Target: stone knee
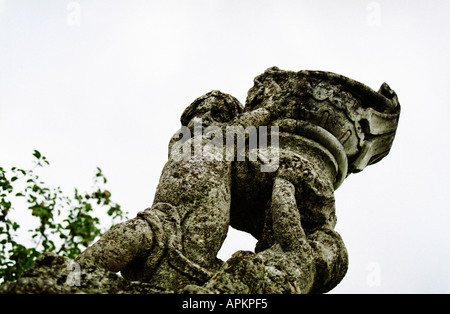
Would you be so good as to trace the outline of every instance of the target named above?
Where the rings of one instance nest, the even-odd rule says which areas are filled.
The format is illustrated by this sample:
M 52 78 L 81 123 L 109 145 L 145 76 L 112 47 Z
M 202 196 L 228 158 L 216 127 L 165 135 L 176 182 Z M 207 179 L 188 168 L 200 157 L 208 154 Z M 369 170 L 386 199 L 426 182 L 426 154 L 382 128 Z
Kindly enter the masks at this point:
M 310 247 L 314 258 L 315 269 L 315 275 L 314 284 L 310 293 L 324 293 L 329 291 L 335 287 L 344 277 L 347 271 L 348 265 L 348 254 L 341 236 L 335 231 L 328 228 L 324 228 L 316 231 L 309 235 L 308 236 L 308 243 Z

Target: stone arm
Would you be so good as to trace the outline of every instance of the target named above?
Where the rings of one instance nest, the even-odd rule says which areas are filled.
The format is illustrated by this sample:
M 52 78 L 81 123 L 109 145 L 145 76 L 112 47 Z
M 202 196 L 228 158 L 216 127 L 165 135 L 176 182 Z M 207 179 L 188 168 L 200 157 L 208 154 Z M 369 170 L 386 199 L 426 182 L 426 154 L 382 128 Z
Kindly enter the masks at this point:
M 244 128 L 250 126 L 254 126 L 256 129 L 260 126 L 266 126 L 270 123 L 273 118 L 273 111 L 269 108 L 259 108 L 254 110 L 245 112 L 238 116 L 233 120 L 231 121 L 230 125 L 235 126 L 242 125 Z
M 275 180 L 272 193 L 272 197 L 270 207 L 270 212 L 272 220 L 272 226 L 274 238 L 274 241 L 280 245 L 284 251 L 292 251 L 299 250 L 302 244 L 300 240 L 306 238 L 306 235 L 301 225 L 301 218 L 297 206 L 295 196 L 295 188 L 293 184 L 286 179 L 277 177 Z

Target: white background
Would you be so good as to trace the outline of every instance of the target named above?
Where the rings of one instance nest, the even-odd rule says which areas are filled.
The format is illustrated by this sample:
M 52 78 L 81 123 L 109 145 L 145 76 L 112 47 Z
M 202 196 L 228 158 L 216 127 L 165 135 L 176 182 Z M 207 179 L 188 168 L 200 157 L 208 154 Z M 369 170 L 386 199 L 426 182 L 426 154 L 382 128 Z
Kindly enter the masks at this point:
M 75 187 L 89 189 L 96 166 L 100 166 L 109 180 L 108 186 L 114 198 L 131 216 L 151 205 L 162 168 L 167 160 L 167 143 L 179 126 L 181 113 L 194 99 L 214 89 L 231 94 L 243 103 L 255 77 L 271 66 L 297 71 L 303 69 L 331 71 L 353 78 L 377 90 L 386 81 L 398 94 L 402 109 L 399 127 L 391 153 L 383 161 L 349 177 L 336 192 L 338 222 L 336 229 L 342 236 L 349 252 L 350 264 L 347 276 L 331 293 L 450 293 L 450 141 L 449 114 L 450 92 L 450 1 L 441 0 L 342 1 L 246 0 L 123 1 L 109 0 L 72 1 L 53 0 L 0 0 L 0 166 L 30 167 L 33 149 L 39 149 L 52 163 L 40 175 L 49 185 L 60 186 L 69 193 Z M 238 249 L 253 249 L 254 239 L 234 231 L 228 237 L 219 257 L 225 259 Z M 25 208 L 16 215 L 24 222 L 29 214 Z

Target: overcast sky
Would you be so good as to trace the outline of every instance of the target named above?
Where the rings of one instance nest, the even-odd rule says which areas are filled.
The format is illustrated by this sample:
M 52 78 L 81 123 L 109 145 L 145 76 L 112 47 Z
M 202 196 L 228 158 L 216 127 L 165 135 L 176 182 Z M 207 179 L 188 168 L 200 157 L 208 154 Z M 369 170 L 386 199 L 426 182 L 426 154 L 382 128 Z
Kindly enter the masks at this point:
M 180 124 L 179 119 L 184 109 L 196 98 L 215 89 L 231 94 L 243 103 L 255 77 L 271 66 L 297 71 L 302 69 L 331 71 L 353 78 L 377 90 L 386 81 L 398 94 L 402 109 L 398 131 L 390 154 L 381 162 L 349 177 L 336 192 L 337 230 L 342 236 L 349 252 L 350 265 L 346 278 L 331 292 L 342 293 L 450 293 L 450 91 L 450 1 L 438 0 L 343 1 L 215 0 L 142 1 L 88 0 L 73 1 L 51 0 L 0 0 L 0 166 L 29 167 L 34 148 L 40 150 L 52 163 L 42 174 L 42 179 L 69 192 L 75 187 L 89 189 L 96 167 L 100 166 L 109 180 L 108 185 L 113 197 L 131 216 L 151 205 L 162 168 L 167 160 L 167 143 Z M 228 237 L 220 256 L 225 259 L 238 249 L 253 249 L 254 241 L 237 232 Z

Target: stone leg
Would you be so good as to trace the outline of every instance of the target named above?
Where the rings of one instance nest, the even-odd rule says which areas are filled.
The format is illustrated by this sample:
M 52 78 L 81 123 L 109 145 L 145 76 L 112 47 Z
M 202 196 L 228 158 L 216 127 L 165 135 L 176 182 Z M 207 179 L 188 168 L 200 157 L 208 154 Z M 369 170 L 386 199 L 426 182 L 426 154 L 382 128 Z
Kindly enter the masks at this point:
M 80 254 L 76 259 L 79 264 L 89 266 L 96 266 L 101 267 L 110 271 L 117 272 L 122 269 L 135 259 L 141 257 L 144 253 L 149 251 L 152 246 L 152 240 L 153 238 L 152 231 L 146 221 L 138 217 L 125 221 L 114 226 L 108 231 L 95 243 Z

